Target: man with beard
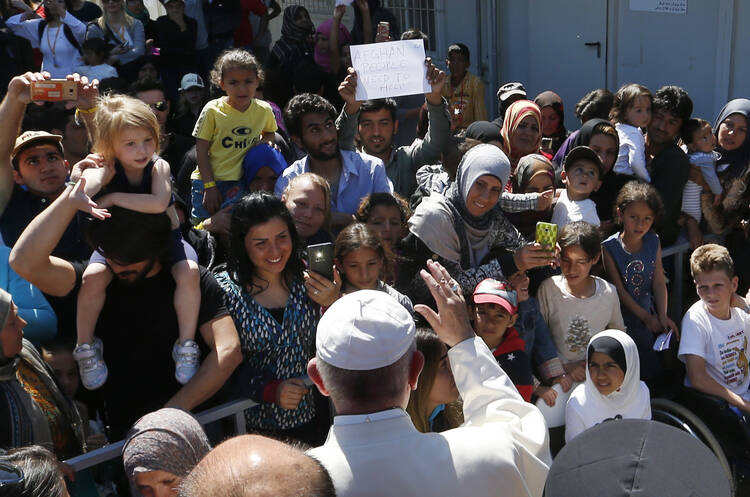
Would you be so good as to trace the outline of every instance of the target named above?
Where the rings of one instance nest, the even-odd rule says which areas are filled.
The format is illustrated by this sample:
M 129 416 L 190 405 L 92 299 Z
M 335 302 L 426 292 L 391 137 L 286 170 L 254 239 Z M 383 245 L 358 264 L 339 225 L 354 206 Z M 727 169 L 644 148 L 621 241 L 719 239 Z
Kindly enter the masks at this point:
M 387 176 L 393 183 L 395 192 L 408 199 L 417 188 L 416 170 L 425 165 L 439 163 L 445 143 L 450 139 L 450 118 L 446 101 L 441 94 L 446 78 L 445 73 L 436 67 L 429 58 L 424 62 L 427 68 L 426 77 L 431 86 L 431 91 L 425 94 L 425 98 L 429 123 L 428 130 L 424 140 L 417 138 L 410 145 L 398 147 L 394 146 L 394 140 L 399 128 L 399 123 L 396 118 L 398 107 L 396 101 L 391 98 L 378 99 L 361 102 L 356 100 L 357 76 L 353 69 L 349 68 L 349 74 L 338 88 L 345 104 L 336 122 L 339 131 L 340 145 L 343 149 L 355 150 L 355 135 L 359 135 L 361 146 L 360 151 L 374 156 L 382 160 L 385 166 Z
M 340 150 L 335 122 L 337 116 L 335 108 L 323 97 L 308 92 L 293 97 L 287 106 L 285 113 L 285 120 L 289 134 L 297 146 L 303 148 L 308 155 L 289 166 L 278 179 L 275 186 L 275 194 L 280 197 L 290 180 L 294 177 L 307 172 L 316 173 L 327 180 L 331 188 L 332 226 L 337 227 L 347 225 L 353 221 L 353 216 L 363 198 L 375 192 L 393 192 L 393 187 L 387 176 L 382 161 L 376 157 L 347 150 Z
M 693 103 L 685 90 L 676 86 L 664 86 L 655 93 L 652 105 L 652 117 L 647 129 L 646 140 L 646 154 L 653 185 L 661 196 L 664 206 L 658 231 L 663 247 L 674 244 L 679 234 L 681 213 L 682 192 L 689 175 L 690 165 L 687 156 L 676 143 L 682 124 L 690 118 L 693 108 Z
M 144 414 L 165 406 L 193 410 L 216 393 L 242 359 L 237 331 L 223 303 L 222 291 L 209 271 L 201 267 L 201 301 L 197 340 L 201 349 L 201 367 L 189 382 L 182 387 L 175 379 L 170 354 L 178 334 L 177 319 L 173 304 L 175 282 L 169 271 L 172 235 L 170 221 L 166 214 L 146 214 L 115 207 L 108 212 L 96 208 L 90 198 L 106 180 L 108 167 L 86 169 L 83 178 L 74 184 L 68 184 L 56 200 L 33 220 L 19 238 L 10 256 L 10 264 L 16 272 L 48 294 L 63 296 L 75 290 L 80 283 L 83 268 L 51 255 L 52 251 L 71 219 L 81 210 L 99 218 L 90 220 L 85 231 L 89 244 L 101 252 L 115 277 L 106 290 L 106 300 L 94 331 L 103 344 L 102 352 L 109 368 L 109 378 L 101 390 L 110 440 L 121 439 L 131 424 Z M 77 178 L 81 173 L 74 170 L 73 177 Z

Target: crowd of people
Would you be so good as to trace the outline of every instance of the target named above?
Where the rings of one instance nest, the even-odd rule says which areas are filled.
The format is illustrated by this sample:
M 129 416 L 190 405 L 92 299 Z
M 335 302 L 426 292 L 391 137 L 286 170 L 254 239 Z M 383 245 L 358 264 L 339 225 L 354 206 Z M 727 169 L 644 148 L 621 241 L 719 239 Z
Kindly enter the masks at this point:
M 507 82 L 497 90 L 498 119 L 490 123 L 482 80 L 470 72 L 470 50 L 460 42 L 446 48 L 446 72 L 425 59 L 426 94 L 358 102 L 349 45 L 429 38 L 417 29 L 399 30 L 395 17 L 376 0 L 355 0 L 352 30 L 343 25 L 344 4 L 316 28 L 304 6 L 290 5 L 283 10 L 281 37 L 273 43 L 267 23 L 282 12 L 276 0 L 168 0 L 148 6 L 141 0 L 14 0 L 0 4 L 0 75 L 5 75 L 0 118 L 0 437 L 2 482 L 23 495 L 317 495 L 542 495 L 552 458 L 564 443 L 611 419 L 651 419 L 651 398 L 684 381 L 668 354 L 653 344 L 666 338 L 685 367 L 684 385 L 726 400 L 742 424 L 750 420 L 749 330 L 750 99 L 730 100 L 713 122 L 692 114 L 693 104 L 685 89 L 667 85 L 653 92 L 639 83 L 589 91 L 574 107 L 581 129 L 566 130 L 563 100 L 551 89 L 531 98 L 521 82 Z M 191 414 L 242 397 L 257 403 L 243 413 L 249 435 L 227 439 L 220 426 L 205 430 Z M 661 251 L 683 239 L 690 245 L 689 269 L 699 300 L 669 316 L 668 290 L 683 291 L 673 261 Z M 124 439 L 122 465 L 73 472 L 60 461 Z M 66 79 L 76 90 L 72 101 L 32 101 L 32 86 L 50 79 Z M 556 441 L 552 419 L 564 419 L 564 436 Z

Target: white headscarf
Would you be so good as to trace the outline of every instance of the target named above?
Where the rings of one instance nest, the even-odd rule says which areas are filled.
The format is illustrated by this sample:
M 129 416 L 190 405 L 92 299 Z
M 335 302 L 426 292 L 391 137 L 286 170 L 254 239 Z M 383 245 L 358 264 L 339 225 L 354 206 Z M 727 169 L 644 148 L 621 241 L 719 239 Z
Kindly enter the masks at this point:
M 586 379 L 585 383 L 576 388 L 568 401 L 567 410 L 574 410 L 573 417 L 570 412 L 565 413 L 569 423 L 572 418 L 583 422 L 582 431 L 611 418 L 636 419 L 651 419 L 650 397 L 648 388 L 644 382 L 640 381 L 640 368 L 638 351 L 635 343 L 631 337 L 621 330 L 605 330 L 595 335 L 590 339 L 587 350 Z M 588 358 L 592 345 L 597 348 L 595 342 L 606 337 L 611 338 L 618 342 L 624 354 L 626 367 L 622 385 L 615 391 L 605 396 L 598 391 L 591 378 L 588 366 Z M 566 440 L 572 439 L 577 433 L 569 435 L 566 426 Z M 612 357 L 618 362 L 616 357 Z

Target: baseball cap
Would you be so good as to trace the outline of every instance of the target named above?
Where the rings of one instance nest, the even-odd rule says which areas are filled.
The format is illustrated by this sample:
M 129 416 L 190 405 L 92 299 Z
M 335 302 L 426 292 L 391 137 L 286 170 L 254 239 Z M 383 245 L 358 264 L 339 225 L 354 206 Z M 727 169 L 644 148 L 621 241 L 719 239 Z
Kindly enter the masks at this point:
M 577 146 L 570 151 L 564 160 L 564 170 L 567 170 L 575 161 L 582 160 L 587 160 L 593 162 L 597 167 L 600 179 L 604 173 L 604 167 L 598 155 L 590 148 L 586 146 Z
M 520 95 L 525 98 L 527 94 L 526 90 L 523 84 L 519 82 L 510 82 L 501 86 L 498 90 L 496 96 L 499 101 L 503 102 L 513 95 Z
M 488 278 L 481 281 L 476 287 L 473 293 L 473 299 L 475 304 L 490 303 L 499 305 L 508 311 L 512 315 L 516 314 L 517 310 L 517 294 L 508 283 L 495 280 L 496 279 Z
M 414 347 L 416 331 L 412 316 L 399 302 L 385 292 L 374 290 L 360 290 L 338 299 L 325 313 L 318 323 L 316 338 L 316 351 L 319 358 L 332 366 L 348 370 L 374 370 L 393 364 Z
M 23 150 L 35 143 L 40 142 L 47 142 L 53 144 L 64 154 L 63 147 L 61 142 L 63 138 L 62 136 L 49 133 L 45 131 L 26 131 L 16 138 L 15 144 L 11 154 L 11 160 L 15 160 L 16 156 Z
M 189 89 L 193 87 L 205 88 L 203 80 L 198 74 L 192 73 L 188 73 L 182 77 L 180 86 L 179 91 L 183 91 Z

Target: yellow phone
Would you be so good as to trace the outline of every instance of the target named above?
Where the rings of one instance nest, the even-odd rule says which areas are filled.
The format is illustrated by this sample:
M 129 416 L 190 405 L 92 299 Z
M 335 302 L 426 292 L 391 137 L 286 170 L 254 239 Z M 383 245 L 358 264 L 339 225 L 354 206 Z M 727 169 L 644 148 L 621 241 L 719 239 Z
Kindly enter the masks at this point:
M 540 244 L 545 250 L 552 251 L 554 250 L 556 245 L 558 228 L 556 224 L 544 222 L 537 222 L 536 227 L 536 242 Z

